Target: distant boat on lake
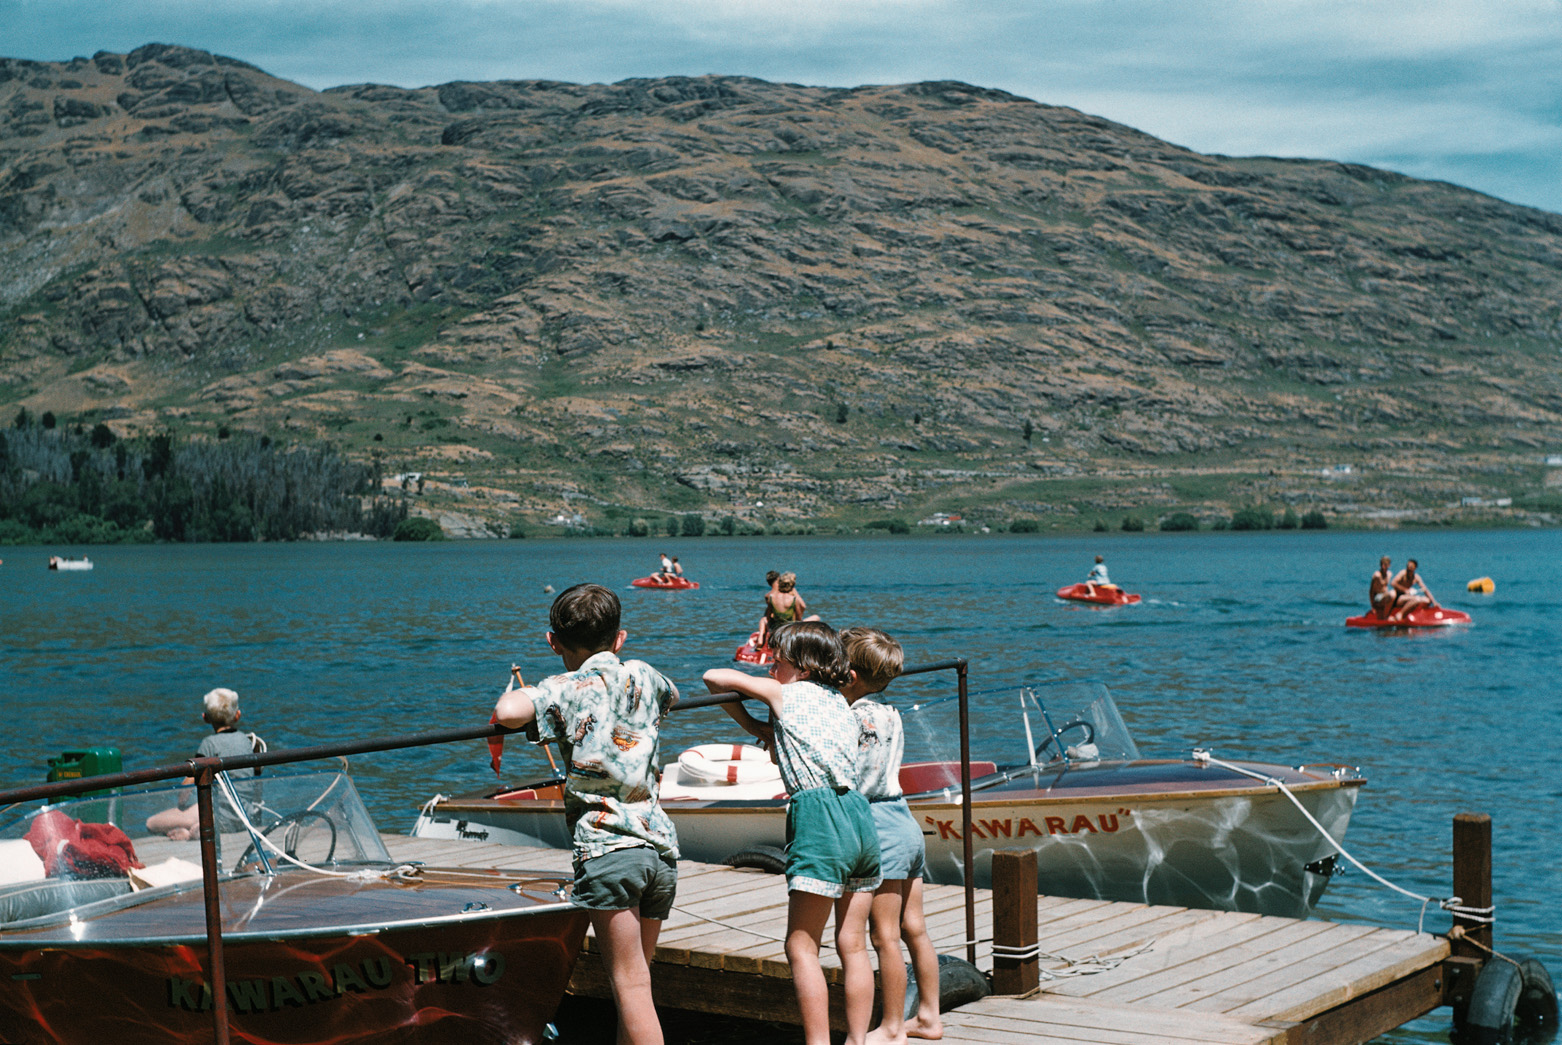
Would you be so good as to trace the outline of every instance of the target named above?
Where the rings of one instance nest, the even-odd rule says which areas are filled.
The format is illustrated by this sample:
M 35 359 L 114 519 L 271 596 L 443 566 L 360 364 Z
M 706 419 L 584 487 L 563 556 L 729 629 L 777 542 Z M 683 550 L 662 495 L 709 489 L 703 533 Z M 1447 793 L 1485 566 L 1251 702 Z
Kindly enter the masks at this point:
M 48 569 L 59 571 L 89 571 L 94 568 L 93 563 L 87 558 L 73 559 L 56 556 L 51 556 L 48 563 Z

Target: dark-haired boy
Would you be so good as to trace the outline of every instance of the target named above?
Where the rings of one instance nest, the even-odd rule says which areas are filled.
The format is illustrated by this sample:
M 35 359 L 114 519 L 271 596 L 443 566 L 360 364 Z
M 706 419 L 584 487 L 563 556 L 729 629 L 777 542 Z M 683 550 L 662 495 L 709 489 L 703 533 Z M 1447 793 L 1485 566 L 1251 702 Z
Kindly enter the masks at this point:
M 510 729 L 531 724 L 539 741 L 557 741 L 568 765 L 564 788 L 566 818 L 573 835 L 575 876 L 573 903 L 587 909 L 618 1006 L 618 1045 L 661 1045 L 663 1037 L 651 994 L 650 964 L 660 929 L 676 896 L 676 831 L 658 802 L 658 746 L 660 718 L 679 698 L 674 684 L 641 660 L 620 661 L 617 655 L 625 640 L 617 595 L 601 585 L 580 584 L 563 591 L 552 604 L 547 642 L 567 670 L 534 686 L 506 691 L 495 706 L 496 720 Z

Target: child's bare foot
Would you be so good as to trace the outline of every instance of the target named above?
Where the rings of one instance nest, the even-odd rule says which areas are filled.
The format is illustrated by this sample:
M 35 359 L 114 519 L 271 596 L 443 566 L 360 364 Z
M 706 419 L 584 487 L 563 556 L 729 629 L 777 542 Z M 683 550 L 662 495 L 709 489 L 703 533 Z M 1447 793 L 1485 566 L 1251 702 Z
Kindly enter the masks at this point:
M 183 841 L 188 840 L 192 837 L 192 833 L 189 829 L 182 827 L 177 827 L 168 831 L 166 836 L 171 840 L 178 841 Z
M 926 1018 L 920 1012 L 904 1024 L 906 1037 L 928 1040 L 940 1040 L 943 1036 L 943 1029 L 940 1016 L 936 1013 Z
M 866 1045 L 906 1045 L 907 1039 L 904 1029 L 898 1036 L 889 1034 L 881 1024 L 880 1026 L 869 1032 L 865 1039 Z

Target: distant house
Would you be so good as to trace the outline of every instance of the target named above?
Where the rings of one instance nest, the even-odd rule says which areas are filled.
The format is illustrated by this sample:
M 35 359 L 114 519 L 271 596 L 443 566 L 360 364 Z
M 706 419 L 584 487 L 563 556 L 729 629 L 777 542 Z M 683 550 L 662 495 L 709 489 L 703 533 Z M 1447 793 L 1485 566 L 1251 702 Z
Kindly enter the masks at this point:
M 918 521 L 919 526 L 949 526 L 963 523 L 963 516 L 956 514 L 939 512 Z
M 1553 467 L 1562 467 L 1562 454 L 1554 454 L 1546 456 L 1544 463 L 1548 466 Z
M 1353 466 L 1349 464 L 1335 464 L 1324 468 L 1320 470 L 1320 474 L 1327 478 L 1334 478 L 1353 474 L 1354 470 Z

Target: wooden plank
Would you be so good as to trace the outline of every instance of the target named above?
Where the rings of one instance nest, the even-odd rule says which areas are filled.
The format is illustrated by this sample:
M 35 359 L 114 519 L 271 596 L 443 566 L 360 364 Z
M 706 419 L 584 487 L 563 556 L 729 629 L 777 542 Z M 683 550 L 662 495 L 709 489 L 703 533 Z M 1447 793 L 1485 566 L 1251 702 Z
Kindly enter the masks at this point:
M 1110 974 L 1063 982 L 1048 988 L 1051 992 L 1080 997 L 1092 996 L 1115 1001 L 1131 1001 L 1133 993 L 1149 992 L 1196 975 L 1186 970 L 1195 962 L 1209 955 L 1277 931 L 1291 922 L 1251 915 L 1246 922 L 1231 923 L 1224 919 L 1209 919 L 1197 922 L 1159 937 L 1148 952 L 1138 955 Z M 1130 985 L 1138 985 L 1136 990 L 1129 990 Z
M 1050 996 L 1024 1000 L 990 997 L 945 1014 L 946 1040 L 950 1040 L 949 1027 L 959 1027 L 959 1034 L 977 1028 L 1007 1031 L 1009 1038 L 999 1040 L 1033 1042 L 1032 1033 L 1041 1033 L 1069 1043 L 1090 1042 L 1108 1045 L 1175 1045 L 1181 1043 L 1204 1045 L 1258 1045 L 1279 1039 L 1284 1033 L 1218 1015 L 1181 1013 L 1174 1011 L 1144 1011 L 1137 1007 Z
M 1251 957 L 1241 964 L 1193 984 L 1176 1006 L 1199 1011 L 1220 1012 L 1262 999 L 1269 991 L 1287 983 L 1310 978 L 1333 969 L 1359 955 L 1374 953 L 1393 941 L 1381 935 L 1384 931 L 1371 926 L 1331 923 L 1331 928 L 1308 938 L 1295 940 L 1284 947 Z
M 1301 1023 L 1289 1025 L 1286 1029 L 1285 1045 L 1332 1045 L 1336 1043 L 1369 1041 L 1437 1008 L 1442 1002 L 1441 970 L 1435 964 Z M 1275 1026 L 1282 1026 L 1284 1021 L 1276 1021 Z
M 1135 963 L 1137 975 L 1091 995 L 1098 999 L 1123 1002 L 1142 1001 L 1159 1008 L 1174 1008 L 1254 976 L 1245 970 L 1266 956 L 1304 945 L 1315 936 L 1326 935 L 1335 928 L 1332 923 L 1260 918 L 1226 933 L 1202 937 L 1196 928 L 1181 948 L 1168 946 L 1157 953 L 1168 966 L 1153 972 L 1154 963 Z
M 1213 920 L 1218 913 L 1204 910 L 1159 908 L 1151 920 L 1140 922 L 1129 921 L 1100 936 L 1076 942 L 1063 942 L 1052 953 L 1068 953 L 1076 958 L 1090 954 L 1108 956 L 1147 945 L 1156 946 L 1161 941 L 1171 939 L 1194 926 Z
M 1402 938 L 1385 940 L 1386 945 L 1372 951 L 1358 953 L 1333 967 L 1308 974 L 1311 970 L 1304 966 L 1294 970 L 1295 975 L 1288 980 L 1275 977 L 1249 984 L 1255 991 L 1253 999 L 1241 1005 L 1224 1007 L 1226 1014 L 1252 1022 L 1263 1020 L 1302 1021 L 1431 967 L 1438 967 L 1450 951 L 1446 939 L 1426 935 L 1406 934 Z
M 1040 942 L 1044 950 L 1056 953 L 1077 950 L 1102 950 L 1101 941 L 1111 937 L 1126 937 L 1136 942 L 1167 934 L 1185 922 L 1177 920 L 1188 912 L 1186 908 L 1125 905 L 1119 908 L 1095 913 L 1095 918 L 1088 920 L 1077 920 L 1041 935 Z M 1163 922 L 1167 923 L 1164 933 L 1155 927 Z M 1205 917 L 1215 916 L 1216 912 L 1202 912 Z

